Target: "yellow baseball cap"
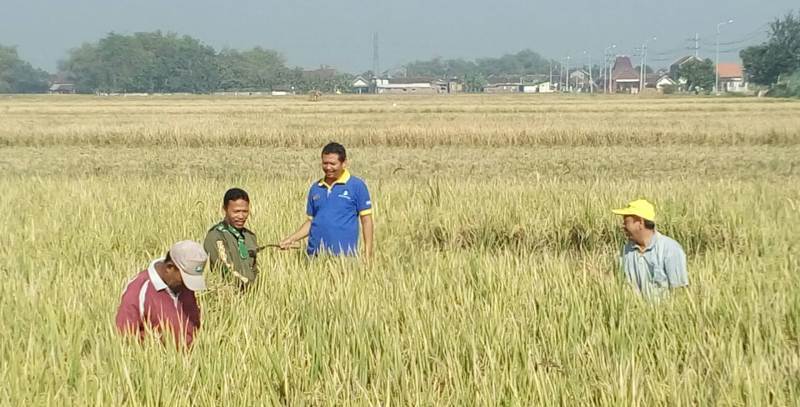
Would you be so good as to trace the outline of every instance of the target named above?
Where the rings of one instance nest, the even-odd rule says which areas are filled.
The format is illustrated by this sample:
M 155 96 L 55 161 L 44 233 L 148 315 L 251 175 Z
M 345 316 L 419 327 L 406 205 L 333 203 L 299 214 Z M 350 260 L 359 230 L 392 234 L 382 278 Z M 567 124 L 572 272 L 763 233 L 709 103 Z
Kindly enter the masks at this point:
M 640 217 L 646 220 L 652 221 L 654 222 L 656 216 L 654 206 L 653 204 L 644 199 L 641 199 L 630 202 L 626 208 L 617 209 L 613 209 L 612 212 L 618 215 L 632 215 Z

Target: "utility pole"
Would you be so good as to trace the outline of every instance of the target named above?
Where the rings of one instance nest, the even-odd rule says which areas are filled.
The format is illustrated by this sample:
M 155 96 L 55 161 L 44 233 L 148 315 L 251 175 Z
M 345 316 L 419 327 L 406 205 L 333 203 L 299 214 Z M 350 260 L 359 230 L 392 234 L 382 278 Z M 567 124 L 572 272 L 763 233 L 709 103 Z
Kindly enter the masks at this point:
M 719 88 L 719 44 L 720 30 L 721 26 L 733 23 L 733 19 L 729 19 L 728 21 L 724 22 L 718 23 L 716 27 L 716 53 L 715 76 L 715 91 L 716 95 L 720 95 Z
M 376 79 L 380 79 L 380 74 L 379 51 L 379 45 L 378 32 L 374 32 L 373 35 L 373 75 Z
M 640 82 L 639 93 L 641 94 L 644 90 L 646 86 L 646 64 L 647 50 L 648 40 L 646 40 L 642 47 L 642 61 L 640 69 L 641 73 L 640 74 Z M 652 39 L 654 41 L 658 39 L 654 36 Z
M 587 55 L 588 60 L 589 82 L 590 93 L 593 93 L 594 87 L 594 83 L 592 77 L 592 70 L 591 53 L 585 50 L 583 54 Z
M 698 58 L 699 58 L 699 33 L 696 33 L 695 36 L 695 57 Z
M 610 93 L 611 88 L 610 84 L 611 84 L 610 78 L 611 74 L 610 63 L 609 57 L 610 57 L 609 51 L 615 49 L 617 45 L 613 44 L 604 50 L 604 55 L 603 68 L 605 73 L 604 76 L 604 85 L 605 93 Z
M 565 76 L 566 90 L 568 92 L 570 92 L 570 86 L 569 79 L 570 81 L 569 65 L 571 57 L 567 55 L 566 60 L 566 78 Z

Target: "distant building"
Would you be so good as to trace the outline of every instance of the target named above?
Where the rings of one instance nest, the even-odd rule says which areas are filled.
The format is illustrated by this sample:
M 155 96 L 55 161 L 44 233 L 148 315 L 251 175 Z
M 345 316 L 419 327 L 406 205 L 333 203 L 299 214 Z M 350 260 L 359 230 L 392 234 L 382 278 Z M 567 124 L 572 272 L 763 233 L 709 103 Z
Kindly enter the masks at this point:
M 688 55 L 690 56 L 685 56 L 680 58 L 671 64 L 669 68 L 669 74 L 672 79 L 679 82 L 680 77 L 679 73 L 681 68 L 686 64 L 693 61 L 700 62 L 704 61 L 702 59 L 693 55 Z
M 76 94 L 76 88 L 74 84 L 70 83 L 53 83 L 49 89 L 49 94 Z
M 590 92 L 594 85 L 590 79 L 590 75 L 588 71 L 581 69 L 577 69 L 572 71 L 569 75 L 569 88 L 571 91 L 586 92 Z
M 338 73 L 335 69 L 330 67 L 326 65 L 322 65 L 319 69 L 313 70 L 303 70 L 302 75 L 303 79 L 308 80 L 313 80 L 322 81 L 334 79 Z
M 375 93 L 382 94 L 443 94 L 463 92 L 463 82 L 456 78 L 446 79 L 440 79 L 429 77 L 399 77 L 401 78 L 379 79 L 374 79 L 374 85 Z
M 655 82 L 655 88 L 659 91 L 663 91 L 665 87 L 676 86 L 677 82 L 671 78 L 668 74 L 661 74 Z
M 545 81 L 537 84 L 527 84 L 521 85 L 522 93 L 551 93 L 555 92 L 555 87 L 549 81 Z
M 640 84 L 640 75 L 638 71 L 634 69 L 629 57 L 625 56 L 617 56 L 611 72 L 611 93 L 638 93 Z
M 276 85 L 278 86 L 273 86 L 271 93 L 272 96 L 284 96 L 293 95 L 295 94 L 294 89 L 295 88 L 289 85 Z
M 448 93 L 459 93 L 464 92 L 464 82 L 459 79 L 456 78 L 452 78 L 447 81 L 447 85 L 448 87 L 447 89 Z
M 438 86 L 434 86 L 434 79 L 430 78 L 394 78 L 386 80 L 386 79 L 376 81 L 376 93 L 381 94 L 434 94 L 439 93 L 440 89 Z
M 370 92 L 370 82 L 361 76 L 357 76 L 351 83 L 351 87 L 354 93 L 361 94 L 365 94 Z
M 483 91 L 486 93 L 520 93 L 522 85 L 518 82 L 505 82 L 503 83 L 491 83 L 484 86 Z
M 736 93 L 748 91 L 748 85 L 745 81 L 743 68 L 741 65 L 734 63 L 721 63 L 716 67 L 719 73 L 720 89 L 726 92 L 732 92 Z

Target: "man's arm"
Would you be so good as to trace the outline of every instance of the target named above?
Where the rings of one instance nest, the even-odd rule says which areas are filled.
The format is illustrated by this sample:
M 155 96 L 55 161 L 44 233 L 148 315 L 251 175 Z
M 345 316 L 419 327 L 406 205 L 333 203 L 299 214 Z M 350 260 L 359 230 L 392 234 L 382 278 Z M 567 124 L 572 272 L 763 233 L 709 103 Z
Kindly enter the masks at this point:
M 223 252 L 224 250 L 224 242 L 218 232 L 212 230 L 207 233 L 203 246 L 205 251 L 208 255 L 209 259 L 209 269 L 214 273 L 225 270 L 226 266 L 221 257 L 227 257 L 225 252 L 221 253 L 218 242 L 223 241 Z
M 306 211 L 308 219 L 292 234 L 283 239 L 279 244 L 280 248 L 283 250 L 287 250 L 296 242 L 307 237 L 310 232 L 312 220 L 316 213 L 314 205 L 313 192 L 313 185 L 307 196 Z
M 664 257 L 664 263 L 665 271 L 669 282 L 670 290 L 689 286 L 686 256 L 682 248 L 677 243 L 675 246 L 670 248 Z
M 374 224 L 372 215 L 373 211 L 373 207 L 370 193 L 365 183 L 359 182 L 356 188 L 356 207 L 361 223 L 361 227 L 364 244 L 364 253 L 367 260 L 372 259 L 373 249 Z
M 140 300 L 139 295 L 141 290 L 141 286 L 134 287 L 130 282 L 121 299 L 120 305 L 117 312 L 115 322 L 118 330 L 121 334 L 128 335 L 140 335 L 142 324 L 142 317 L 140 313 L 139 304 Z
M 368 261 L 372 258 L 373 250 L 374 225 L 372 216 L 373 215 L 369 214 L 364 215 L 360 216 L 362 232 L 363 236 L 365 252 L 365 256 Z
M 311 226 L 311 219 L 309 219 L 301 225 L 298 230 L 284 239 L 279 243 L 281 249 L 284 250 L 289 249 L 295 242 L 305 238 L 309 235 Z

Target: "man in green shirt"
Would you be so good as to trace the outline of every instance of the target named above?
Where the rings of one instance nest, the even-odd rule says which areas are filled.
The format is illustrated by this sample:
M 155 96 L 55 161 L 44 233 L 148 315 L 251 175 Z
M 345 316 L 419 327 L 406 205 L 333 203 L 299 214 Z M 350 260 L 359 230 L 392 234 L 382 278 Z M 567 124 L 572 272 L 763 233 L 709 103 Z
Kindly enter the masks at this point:
M 231 188 L 225 194 L 223 200 L 224 219 L 209 229 L 204 242 L 204 249 L 208 253 L 211 272 L 220 272 L 225 279 L 232 279 L 243 289 L 254 282 L 258 274 L 256 258 L 257 250 L 257 242 L 256 235 L 245 227 L 250 212 L 250 199 L 246 191 L 238 188 Z

